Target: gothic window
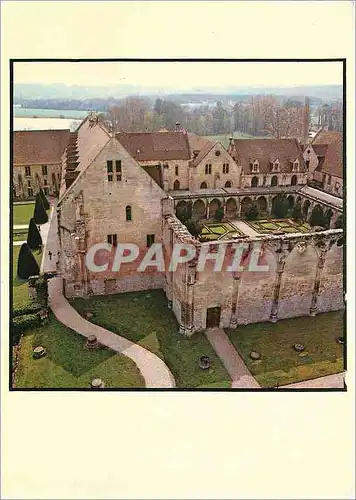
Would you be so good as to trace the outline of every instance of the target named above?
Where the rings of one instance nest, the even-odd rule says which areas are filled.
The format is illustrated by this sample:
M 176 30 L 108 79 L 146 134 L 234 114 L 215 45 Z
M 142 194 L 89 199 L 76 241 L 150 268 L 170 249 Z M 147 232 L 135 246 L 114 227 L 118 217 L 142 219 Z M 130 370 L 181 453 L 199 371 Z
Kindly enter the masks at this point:
M 25 169 L 25 175 L 27 176 L 31 176 L 31 170 L 30 166 L 26 166 Z
M 204 183 L 201 183 L 200 188 L 201 189 L 207 189 L 207 185 L 206 182 L 202 182 Z
M 155 240 L 155 236 L 154 234 L 151 234 L 147 235 L 147 247 L 149 247 L 154 244 Z
M 47 165 L 42 165 L 42 175 L 47 175 L 48 171 L 47 173 Z

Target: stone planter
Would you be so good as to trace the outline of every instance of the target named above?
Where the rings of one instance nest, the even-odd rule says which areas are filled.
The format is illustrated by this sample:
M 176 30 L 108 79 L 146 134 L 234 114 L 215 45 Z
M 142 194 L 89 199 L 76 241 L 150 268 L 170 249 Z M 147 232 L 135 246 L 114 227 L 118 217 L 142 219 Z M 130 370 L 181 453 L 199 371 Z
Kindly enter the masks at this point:
M 303 352 L 305 350 L 305 346 L 301 344 L 294 344 L 294 346 L 293 347 L 295 351 L 299 352 Z
M 37 347 L 33 349 L 33 358 L 35 359 L 39 359 L 43 357 L 47 354 L 45 349 L 41 346 L 37 346 Z
M 207 356 L 201 356 L 198 361 L 198 365 L 201 369 L 205 370 L 210 368 L 211 364 L 210 358 Z
M 90 386 L 93 389 L 101 389 L 105 388 L 105 384 L 104 383 L 101 379 L 97 378 L 92 380 Z
M 337 337 L 336 342 L 343 345 L 345 344 L 345 338 L 343 337 Z
M 253 351 L 251 352 L 250 353 L 250 358 L 253 360 L 259 360 L 261 357 L 260 353 L 256 352 L 257 351 Z
M 94 335 L 89 335 L 86 340 L 85 343 L 85 348 L 91 351 L 93 351 L 99 348 L 99 344 L 96 336 Z

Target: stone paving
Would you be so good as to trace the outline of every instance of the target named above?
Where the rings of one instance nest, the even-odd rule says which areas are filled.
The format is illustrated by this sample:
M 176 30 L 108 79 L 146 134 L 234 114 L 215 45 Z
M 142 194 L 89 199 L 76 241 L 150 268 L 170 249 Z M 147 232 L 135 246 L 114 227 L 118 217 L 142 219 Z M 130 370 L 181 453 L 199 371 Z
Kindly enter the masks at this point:
M 318 378 L 297 383 L 290 384 L 282 386 L 279 386 L 279 388 L 289 388 L 293 389 L 306 388 L 338 388 L 342 389 L 344 386 L 344 373 L 339 373 L 337 374 L 331 375 Z
M 251 237 L 259 236 L 260 234 L 242 220 L 238 219 L 234 220 L 232 220 L 231 223 L 235 226 L 244 234 Z
M 59 321 L 69 328 L 86 337 L 90 335 L 95 335 L 99 343 L 115 351 L 128 357 L 134 361 L 144 378 L 146 387 L 151 388 L 171 388 L 175 387 L 175 381 L 172 374 L 164 362 L 156 355 L 144 348 L 124 338 L 86 320 L 71 306 L 63 294 L 63 280 L 60 276 L 50 279 L 48 284 L 49 300 L 49 304 L 54 314 Z M 42 261 L 41 272 L 55 272 L 57 269 L 58 236 L 57 235 L 57 217 L 53 216 L 54 210 L 54 206 L 51 212 L 51 221 L 44 232 L 45 236 L 44 245 L 44 257 Z M 51 252 L 51 259 L 49 252 Z
M 212 346 L 224 365 L 232 380 L 231 388 L 259 388 L 260 386 L 251 374 L 243 361 L 223 330 L 219 328 L 207 329 L 205 333 Z

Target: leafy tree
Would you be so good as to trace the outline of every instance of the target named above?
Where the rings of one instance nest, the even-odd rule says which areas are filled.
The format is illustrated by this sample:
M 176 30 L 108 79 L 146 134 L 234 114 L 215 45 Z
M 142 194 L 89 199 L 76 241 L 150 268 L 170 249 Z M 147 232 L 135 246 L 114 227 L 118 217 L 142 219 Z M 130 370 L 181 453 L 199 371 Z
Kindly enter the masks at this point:
M 188 221 L 192 219 L 192 203 L 193 202 L 189 201 L 183 205 L 178 206 L 176 212 L 177 217 L 184 225 Z
M 34 257 L 28 244 L 24 242 L 20 250 L 18 259 L 17 270 L 17 274 L 19 278 L 23 279 L 27 279 L 31 276 L 39 275 L 40 270 L 38 264 Z
M 301 220 L 302 218 L 302 208 L 301 203 L 299 200 L 298 203 L 297 201 L 293 207 L 292 212 L 292 218 L 294 218 L 296 220 Z
M 38 249 L 42 244 L 42 239 L 40 233 L 34 220 L 34 218 L 31 218 L 30 220 L 28 234 L 27 239 L 27 243 L 30 249 Z
M 259 211 L 257 205 L 254 203 L 250 205 L 246 212 L 246 216 L 247 220 L 251 220 L 249 221 L 255 220 L 257 219 L 259 215 Z
M 43 203 L 42 198 L 39 192 L 38 192 L 36 196 L 36 200 L 34 212 L 34 220 L 36 224 L 43 224 L 47 222 L 48 222 L 48 217 L 45 209 Z
M 188 219 L 185 224 L 188 230 L 194 238 L 198 237 L 201 232 L 202 226 L 200 222 L 192 219 Z
M 50 205 L 46 197 L 46 196 L 43 191 L 41 187 L 39 192 L 43 202 L 43 205 L 46 211 L 47 210 L 50 208 Z
M 272 214 L 277 218 L 285 218 L 289 210 L 289 203 L 287 198 L 283 193 L 282 195 L 278 195 L 275 199 L 272 208 Z
M 324 227 L 327 225 L 327 221 L 323 211 L 321 207 L 317 204 L 312 211 L 309 221 L 311 226 L 319 226 Z
M 223 207 L 220 207 L 216 210 L 215 215 L 215 220 L 221 222 L 223 220 L 224 216 L 224 211 Z

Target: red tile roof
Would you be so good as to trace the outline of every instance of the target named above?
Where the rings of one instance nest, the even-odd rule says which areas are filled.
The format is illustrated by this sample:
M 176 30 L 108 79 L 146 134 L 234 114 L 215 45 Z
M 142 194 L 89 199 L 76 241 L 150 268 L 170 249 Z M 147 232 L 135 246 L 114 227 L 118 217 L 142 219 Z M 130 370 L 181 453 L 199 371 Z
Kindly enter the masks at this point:
M 238 161 L 242 166 L 244 174 L 252 174 L 251 163 L 258 159 L 260 173 L 271 173 L 272 169 L 271 162 L 277 159 L 279 160 L 281 173 L 287 173 L 292 172 L 292 163 L 298 158 L 300 166 L 300 171 L 307 171 L 301 150 L 296 139 L 235 139 L 233 143 L 237 153 Z
M 38 130 L 36 131 L 15 131 L 13 134 L 13 159 L 14 165 L 50 164 L 61 163 L 61 157 L 67 145 L 69 138 L 69 130 Z
M 311 143 L 314 147 L 315 144 L 321 144 L 325 145 L 326 144 L 330 144 L 335 141 L 341 139 L 339 138 L 343 136 L 341 132 L 332 131 L 320 130 L 315 136 Z
M 340 134 L 337 139 L 328 145 L 324 160 L 318 165 L 317 170 L 325 174 L 338 177 L 343 179 L 343 138 L 341 134 Z
M 115 135 L 117 139 L 130 154 L 134 158 L 139 162 L 151 161 L 190 160 L 190 154 L 188 138 L 187 134 L 183 132 L 141 132 L 139 133 L 119 133 Z

